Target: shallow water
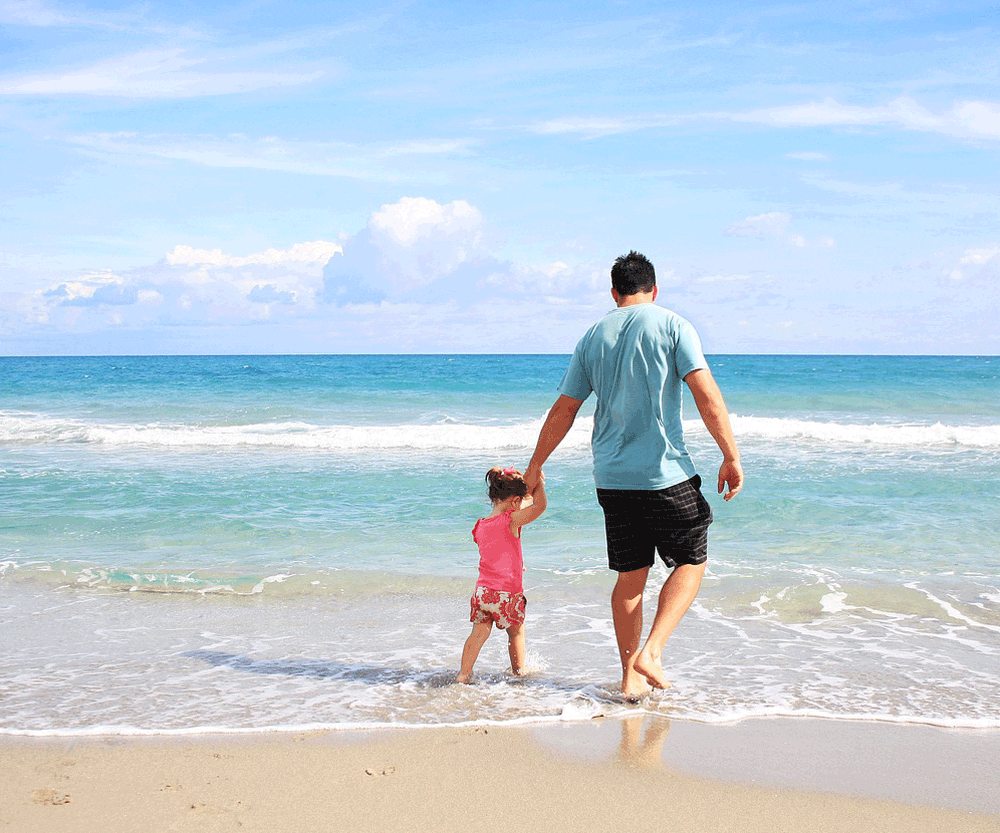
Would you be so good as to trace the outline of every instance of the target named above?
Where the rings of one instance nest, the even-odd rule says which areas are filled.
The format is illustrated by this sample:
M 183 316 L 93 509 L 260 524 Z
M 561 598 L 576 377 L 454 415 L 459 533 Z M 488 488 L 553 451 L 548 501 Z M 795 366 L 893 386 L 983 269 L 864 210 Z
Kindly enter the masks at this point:
M 602 522 L 590 475 L 588 402 L 573 432 L 546 467 L 550 510 L 524 534 L 530 675 L 510 678 L 503 636 L 493 636 L 480 657 L 474 687 L 450 686 L 468 628 L 468 604 L 478 557 L 469 531 L 488 510 L 482 476 L 493 463 L 524 465 L 567 360 L 560 356 L 0 358 L 0 731 L 9 733 L 186 732 L 284 727 L 559 720 L 635 710 L 614 697 L 618 664 L 609 614 Z M 640 704 L 642 711 L 716 723 L 754 715 L 811 715 L 957 726 L 1000 726 L 1000 581 L 997 577 L 1000 525 L 995 485 L 1000 453 L 1000 359 L 970 357 L 862 357 L 711 356 L 729 406 L 749 479 L 743 494 L 727 505 L 714 495 L 709 574 L 695 606 L 670 641 L 665 662 L 675 687 Z M 689 422 L 689 446 L 710 493 L 719 453 L 696 419 Z

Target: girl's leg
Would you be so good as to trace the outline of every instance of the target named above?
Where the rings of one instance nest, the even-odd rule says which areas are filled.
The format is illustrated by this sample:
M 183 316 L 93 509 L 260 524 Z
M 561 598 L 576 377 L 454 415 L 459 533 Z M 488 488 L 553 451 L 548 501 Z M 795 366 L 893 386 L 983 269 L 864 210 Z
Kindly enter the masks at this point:
M 507 630 L 509 643 L 508 646 L 512 672 L 516 675 L 520 675 L 524 673 L 526 658 L 526 649 L 524 628 L 523 624 L 509 626 Z
M 456 679 L 457 683 L 466 683 L 470 681 L 474 665 L 482 648 L 489 636 L 493 625 L 492 619 L 487 621 L 475 623 L 471 633 L 466 642 L 463 651 L 461 669 Z

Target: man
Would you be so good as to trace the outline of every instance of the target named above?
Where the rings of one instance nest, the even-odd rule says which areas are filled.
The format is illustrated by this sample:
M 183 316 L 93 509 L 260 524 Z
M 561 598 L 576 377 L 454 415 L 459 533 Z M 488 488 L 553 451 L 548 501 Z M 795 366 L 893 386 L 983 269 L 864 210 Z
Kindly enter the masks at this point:
M 712 520 L 711 508 L 700 491 L 700 480 L 684 444 L 681 419 L 682 381 L 689 386 L 702 419 L 724 456 L 718 477 L 718 490 L 728 502 L 743 488 L 743 472 L 725 403 L 704 357 L 698 335 L 689 322 L 655 303 L 658 291 L 653 264 L 635 251 L 617 259 L 611 271 L 613 299 L 618 306 L 589 329 L 578 344 L 558 389 L 560 394 L 545 420 L 524 478 L 530 494 L 541 474 L 542 466 L 569 431 L 583 402 L 593 391 L 597 396 L 592 443 L 598 500 L 604 511 L 609 567 L 619 573 L 610 601 L 622 667 L 622 693 L 628 697 L 639 697 L 650 689 L 668 687 L 661 661 L 663 646 L 699 591 L 707 558 L 707 529 Z M 672 571 L 662 587 L 650 634 L 640 650 L 643 621 L 642 599 L 648 573 L 654 562 L 654 549 Z

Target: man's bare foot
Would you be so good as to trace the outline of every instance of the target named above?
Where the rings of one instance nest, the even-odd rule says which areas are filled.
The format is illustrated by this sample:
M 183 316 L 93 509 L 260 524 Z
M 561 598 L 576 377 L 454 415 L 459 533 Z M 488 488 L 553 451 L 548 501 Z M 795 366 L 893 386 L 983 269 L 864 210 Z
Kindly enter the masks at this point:
M 649 693 L 650 687 L 643 676 L 630 669 L 624 669 L 621 690 L 624 697 L 630 701 L 637 701 L 642 697 Z
M 471 675 L 459 673 L 456 678 L 456 683 L 463 684 L 469 684 L 471 680 Z
M 653 688 L 664 689 L 671 687 L 672 683 L 664 676 L 664 672 L 659 657 L 654 657 L 643 649 L 637 654 L 633 665 L 635 672 L 643 677 Z

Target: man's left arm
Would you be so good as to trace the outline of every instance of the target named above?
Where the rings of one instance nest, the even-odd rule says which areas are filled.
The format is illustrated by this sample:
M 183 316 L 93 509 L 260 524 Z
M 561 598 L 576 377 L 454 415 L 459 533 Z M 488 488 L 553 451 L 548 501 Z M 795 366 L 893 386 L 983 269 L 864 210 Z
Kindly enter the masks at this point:
M 724 459 L 719 471 L 718 484 L 718 492 L 722 493 L 728 485 L 728 490 L 724 496 L 725 501 L 731 500 L 743 487 L 744 477 L 740 456 L 731 427 L 728 411 L 721 392 L 710 370 L 702 368 L 689 372 L 684 378 L 685 383 L 689 386 L 704 424 L 722 452 Z
M 562 394 L 556 401 L 550 410 L 540 431 L 535 450 L 524 474 L 524 480 L 530 495 L 533 491 L 536 484 L 542 477 L 542 467 L 551 454 L 562 441 L 572 426 L 584 400 L 575 398 Z

